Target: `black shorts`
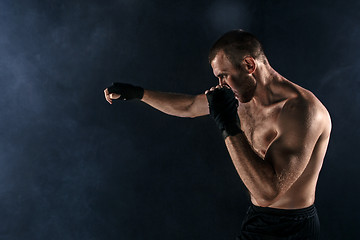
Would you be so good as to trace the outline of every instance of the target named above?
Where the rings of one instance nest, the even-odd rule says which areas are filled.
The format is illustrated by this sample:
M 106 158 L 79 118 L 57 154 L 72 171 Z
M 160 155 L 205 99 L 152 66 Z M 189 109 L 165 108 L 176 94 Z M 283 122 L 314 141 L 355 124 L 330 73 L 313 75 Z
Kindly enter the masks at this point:
M 318 240 L 320 237 L 320 224 L 315 205 L 306 208 L 290 210 L 284 209 L 279 209 L 264 207 L 260 207 L 253 205 L 251 205 L 248 210 L 245 218 L 242 224 L 240 236 L 235 239 L 240 240 L 305 240 Z

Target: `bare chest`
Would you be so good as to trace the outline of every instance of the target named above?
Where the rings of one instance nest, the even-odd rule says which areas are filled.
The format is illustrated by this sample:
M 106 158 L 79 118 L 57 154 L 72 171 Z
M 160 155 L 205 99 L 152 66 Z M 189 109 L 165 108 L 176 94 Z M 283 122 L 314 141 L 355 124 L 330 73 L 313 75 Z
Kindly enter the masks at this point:
M 277 135 L 277 122 L 278 116 L 281 110 L 281 106 L 274 106 L 266 108 L 261 109 L 257 109 L 246 106 L 241 106 L 238 110 L 242 130 L 245 134 L 249 142 L 253 148 L 258 154 L 259 156 L 264 157 L 268 148 Z

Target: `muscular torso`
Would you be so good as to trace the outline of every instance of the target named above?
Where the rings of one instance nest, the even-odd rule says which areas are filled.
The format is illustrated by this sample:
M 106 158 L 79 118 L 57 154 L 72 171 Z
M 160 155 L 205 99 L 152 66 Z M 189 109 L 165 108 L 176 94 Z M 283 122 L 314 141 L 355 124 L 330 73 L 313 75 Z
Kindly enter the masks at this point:
M 312 205 L 315 199 L 315 190 L 318 177 L 326 150 L 329 138 L 330 128 L 326 128 L 327 121 L 330 121 L 327 111 L 318 99 L 308 91 L 290 82 L 286 82 L 284 88 L 273 103 L 267 106 L 263 106 L 255 105 L 252 101 L 248 103 L 240 103 L 238 110 L 242 130 L 245 134 L 254 151 L 263 159 L 264 159 L 267 150 L 278 134 L 278 117 L 285 103 L 292 97 L 300 97 L 307 98 L 324 116 L 324 126 L 318 127 L 324 127 L 324 131 L 318 140 L 316 144 L 308 164 L 301 176 L 296 181 L 284 195 L 268 207 L 290 209 L 303 208 Z M 255 198 L 251 195 L 251 200 L 254 205 L 258 205 Z

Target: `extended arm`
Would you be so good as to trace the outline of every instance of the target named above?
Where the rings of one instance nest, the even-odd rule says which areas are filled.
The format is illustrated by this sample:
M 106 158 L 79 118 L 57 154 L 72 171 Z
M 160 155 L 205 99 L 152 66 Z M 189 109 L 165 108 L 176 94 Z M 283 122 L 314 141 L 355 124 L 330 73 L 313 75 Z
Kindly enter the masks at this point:
M 119 83 L 115 83 L 108 88 L 104 90 L 105 99 L 111 104 L 114 99 L 128 100 L 135 99 L 139 99 L 144 102 L 158 110 L 170 115 L 182 117 L 188 117 L 192 118 L 209 114 L 208 102 L 207 102 L 205 94 L 193 95 L 182 94 L 174 93 L 170 93 L 148 90 L 144 90 L 143 88 L 129 84 Z
M 182 94 L 161 92 L 149 90 L 145 90 L 143 98 L 140 100 L 155 108 L 167 114 L 182 117 L 188 117 L 192 118 L 201 116 L 210 114 L 209 113 L 208 103 L 205 94 L 193 95 Z

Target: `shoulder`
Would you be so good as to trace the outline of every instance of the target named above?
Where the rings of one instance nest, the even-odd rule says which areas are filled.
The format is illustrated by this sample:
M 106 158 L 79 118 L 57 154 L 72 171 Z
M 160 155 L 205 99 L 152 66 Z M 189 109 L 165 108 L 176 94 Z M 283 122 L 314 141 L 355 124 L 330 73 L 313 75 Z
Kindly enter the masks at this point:
M 299 129 L 302 131 L 310 131 L 314 134 L 318 135 L 328 133 L 326 134 L 330 134 L 331 128 L 331 121 L 330 116 L 326 108 L 314 94 L 306 89 L 302 89 L 293 97 L 288 99 L 284 105 L 280 113 L 279 117 L 280 129 L 293 130 Z

